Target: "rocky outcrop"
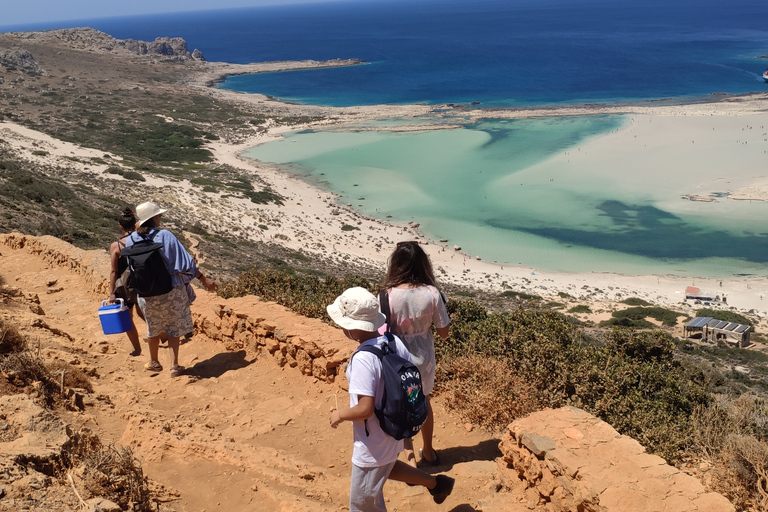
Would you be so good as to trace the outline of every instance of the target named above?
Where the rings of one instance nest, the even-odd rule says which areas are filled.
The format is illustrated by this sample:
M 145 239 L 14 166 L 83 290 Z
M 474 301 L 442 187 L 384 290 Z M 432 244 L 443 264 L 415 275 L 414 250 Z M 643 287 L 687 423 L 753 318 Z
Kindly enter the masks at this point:
M 0 52 L 0 66 L 5 67 L 9 71 L 17 70 L 29 75 L 34 76 L 44 75 L 45 71 L 40 66 L 29 51 L 22 49 L 9 49 Z
M 133 53 L 140 55 L 159 56 L 173 59 L 186 60 L 205 60 L 203 54 L 197 49 L 192 53 L 190 53 L 185 40 L 178 37 L 173 38 L 165 37 L 160 37 L 151 42 L 138 41 L 133 39 L 121 40 L 116 40 L 117 45 L 122 47 Z
M 565 407 L 560 409 L 539 411 L 510 425 L 500 445 L 503 455 L 500 460 L 504 486 L 526 492 L 529 508 L 544 506 L 550 511 L 616 512 L 657 511 L 694 512 L 734 512 L 734 508 L 726 498 L 716 493 L 708 492 L 699 481 L 669 465 L 660 457 L 646 453 L 644 447 L 632 438 L 621 435 L 608 424 L 575 407 Z
M 245 311 L 255 311 L 259 300 L 252 296 L 233 299 L 214 301 L 209 309 L 196 301 L 193 311 L 193 318 L 197 331 L 211 339 L 224 344 L 231 351 L 241 350 L 260 351 L 273 357 L 278 365 L 296 368 L 303 374 L 329 383 L 334 382 L 339 373 L 339 369 L 347 360 L 353 348 L 351 344 L 339 336 L 335 331 L 336 336 L 322 336 L 323 330 L 336 331 L 336 330 L 315 319 L 306 319 L 305 325 L 295 322 L 282 322 L 279 316 L 268 319 L 248 315 Z M 313 340 L 309 338 L 308 333 L 314 333 Z M 200 296 L 200 300 L 205 301 L 208 297 Z
M 78 49 L 89 51 L 116 52 L 125 52 L 136 55 L 162 58 L 166 60 L 196 60 L 205 61 L 204 55 L 198 49 L 190 53 L 185 40 L 179 37 L 172 38 L 166 37 L 160 37 L 151 42 L 146 42 L 132 39 L 120 40 L 100 31 L 88 27 L 78 28 L 62 29 L 43 32 L 34 32 L 22 33 L 23 37 L 27 39 L 54 38 L 66 42 L 68 46 Z

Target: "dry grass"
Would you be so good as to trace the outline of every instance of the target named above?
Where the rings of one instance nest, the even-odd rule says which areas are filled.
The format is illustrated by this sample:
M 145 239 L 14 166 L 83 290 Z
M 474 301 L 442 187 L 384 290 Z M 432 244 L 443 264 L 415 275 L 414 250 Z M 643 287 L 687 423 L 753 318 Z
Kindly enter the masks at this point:
M 64 361 L 59 360 L 55 360 L 46 365 L 51 374 L 59 376 L 63 370 L 64 374 L 64 384 L 65 388 L 76 388 L 83 389 L 90 393 L 94 391 L 88 375 L 83 370 Z
M 691 418 L 694 432 L 694 438 L 701 452 L 714 463 L 710 483 L 714 490 L 724 495 L 740 510 L 759 511 L 768 511 L 768 444 L 765 439 L 768 421 L 768 410 L 763 400 L 752 396 L 743 395 L 735 398 L 724 396 L 719 397 L 718 403 L 705 408 L 701 407 L 697 408 Z
M 78 468 L 85 491 L 92 496 L 104 497 L 120 505 L 123 510 L 144 511 L 152 510 L 151 499 L 148 482 L 143 473 L 141 463 L 134 455 L 130 447 L 118 447 L 113 444 L 90 453 L 81 460 Z
M 22 352 L 27 346 L 27 340 L 19 333 L 15 327 L 9 324 L 0 317 L 0 356 L 6 354 Z
M 441 364 L 441 375 L 437 380 L 442 394 L 446 399 L 447 405 L 457 411 L 466 420 L 476 425 L 493 428 L 508 424 L 515 419 L 536 410 L 535 391 L 530 384 L 517 377 L 507 361 L 472 354 L 455 358 Z

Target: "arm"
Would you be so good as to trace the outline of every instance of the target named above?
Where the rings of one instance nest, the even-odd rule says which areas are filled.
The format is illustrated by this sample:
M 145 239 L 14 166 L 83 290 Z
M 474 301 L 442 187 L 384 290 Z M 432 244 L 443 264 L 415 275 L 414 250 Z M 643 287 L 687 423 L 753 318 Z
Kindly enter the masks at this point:
M 336 428 L 342 421 L 359 421 L 366 420 L 374 415 L 374 397 L 370 396 L 358 395 L 358 404 L 354 407 L 336 410 L 333 410 L 330 415 L 330 424 L 332 428 Z
M 449 328 L 450 318 L 447 311 L 446 300 L 443 294 L 436 289 L 435 288 L 436 296 L 436 302 L 433 317 L 433 323 L 438 334 L 442 339 L 446 339 L 449 335 Z
M 162 230 L 158 237 L 162 236 L 167 253 L 169 271 L 172 275 L 177 274 L 183 276 L 180 282 L 187 283 L 193 279 L 198 278 L 203 286 L 210 291 L 217 290 L 217 284 L 212 280 L 203 275 L 199 269 L 193 257 L 171 232 L 167 230 Z
M 116 285 L 118 265 L 118 261 L 120 257 L 120 250 L 118 242 L 113 242 L 110 246 L 110 255 L 111 267 L 109 279 L 110 293 L 109 299 L 111 303 L 115 301 L 115 294 L 114 294 Z

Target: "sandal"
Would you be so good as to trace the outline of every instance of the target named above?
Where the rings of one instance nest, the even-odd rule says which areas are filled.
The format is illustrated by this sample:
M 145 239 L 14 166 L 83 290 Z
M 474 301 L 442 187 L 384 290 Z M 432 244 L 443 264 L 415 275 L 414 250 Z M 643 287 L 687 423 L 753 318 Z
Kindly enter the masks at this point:
M 155 361 L 148 361 L 144 366 L 145 370 L 153 372 L 159 372 L 163 370 L 163 368 L 159 362 Z
M 185 369 L 183 366 L 172 366 L 170 370 L 170 374 L 172 378 L 175 377 L 182 375 Z
M 441 465 L 441 460 L 436 450 L 433 449 L 435 456 L 434 460 L 425 459 L 422 448 L 419 451 L 420 462 L 419 460 L 420 465 L 437 466 Z

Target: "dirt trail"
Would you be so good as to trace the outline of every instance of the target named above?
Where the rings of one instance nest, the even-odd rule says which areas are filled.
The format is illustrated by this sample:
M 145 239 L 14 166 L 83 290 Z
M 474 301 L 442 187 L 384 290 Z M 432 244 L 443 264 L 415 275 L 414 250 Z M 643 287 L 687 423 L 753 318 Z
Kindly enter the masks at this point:
M 103 336 L 96 313 L 106 289 L 99 279 L 107 276 L 108 259 L 105 251 L 82 251 L 51 237 L 25 237 L 25 246 L 6 237 L 0 240 L 0 275 L 5 285 L 23 290 L 28 306 L 0 304 L 0 313 L 10 317 L 34 345 L 39 343 L 44 357 L 64 359 L 98 375 L 92 379 L 95 390 L 86 400 L 85 411 L 67 418 L 76 427 L 87 425 L 104 439 L 134 447 L 148 477 L 166 488 L 162 510 L 190 511 L 231 510 L 326 511 L 347 509 L 351 447 L 351 426 L 347 423 L 334 430 L 328 426 L 328 411 L 338 397 L 339 405 L 349 403 L 343 376 L 330 384 L 302 374 L 299 367 L 279 366 L 271 353 L 258 347 L 231 350 L 199 333 L 181 347 L 180 362 L 188 368 L 187 374 L 172 380 L 169 373 L 170 356 L 163 347 L 159 358 L 167 370 L 156 375 L 143 370 L 147 349 L 141 357 L 129 357 L 130 343 L 124 335 Z M 434 472 L 446 472 L 457 479 L 455 491 L 442 506 L 435 505 L 426 491 L 395 482 L 387 483 L 385 493 L 390 511 L 420 510 L 489 511 L 504 503 L 504 510 L 526 510 L 520 496 L 497 494 L 498 437 L 469 427 L 445 410 L 439 398 L 435 400 L 437 445 L 444 463 Z M 278 305 L 254 300 L 226 301 L 199 289 L 193 311 L 199 321 L 215 318 L 222 305 L 319 344 L 331 342 L 350 351 L 355 348 L 339 331 L 319 321 L 297 316 Z

